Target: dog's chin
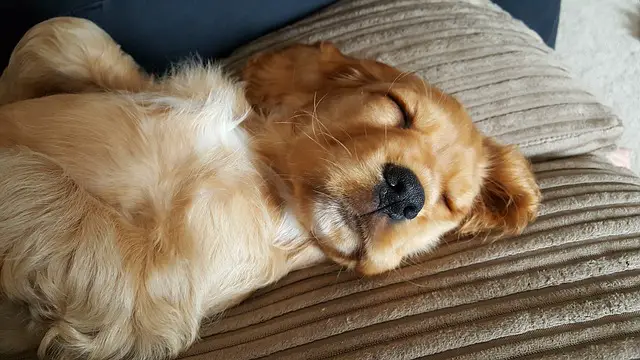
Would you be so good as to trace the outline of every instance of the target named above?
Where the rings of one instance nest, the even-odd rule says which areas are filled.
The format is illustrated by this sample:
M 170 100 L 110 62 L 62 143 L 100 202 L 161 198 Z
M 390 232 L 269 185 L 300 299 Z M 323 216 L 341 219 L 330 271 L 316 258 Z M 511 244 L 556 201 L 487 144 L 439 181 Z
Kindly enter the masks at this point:
M 388 226 L 392 225 L 390 220 L 387 216 L 377 213 L 361 213 L 339 200 L 324 198 L 315 202 L 313 217 L 313 231 L 319 246 L 329 258 L 338 264 L 366 275 L 371 275 L 391 270 L 399 265 L 401 259 L 395 254 L 388 254 L 378 253 L 373 245 Z

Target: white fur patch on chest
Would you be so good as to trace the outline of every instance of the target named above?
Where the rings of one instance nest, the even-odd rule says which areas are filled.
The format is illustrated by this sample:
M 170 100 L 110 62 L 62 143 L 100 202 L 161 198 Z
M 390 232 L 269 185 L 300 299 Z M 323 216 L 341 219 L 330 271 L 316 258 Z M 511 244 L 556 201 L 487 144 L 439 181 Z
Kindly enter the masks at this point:
M 251 109 L 247 109 L 241 113 L 236 112 L 238 107 L 232 96 L 226 96 L 225 91 L 213 92 L 205 102 L 198 99 L 187 99 L 168 97 L 152 98 L 154 105 L 165 107 L 169 112 L 163 122 L 162 137 L 178 137 L 175 135 L 181 134 L 191 147 L 200 155 L 205 155 L 213 151 L 224 149 L 235 151 L 242 150 L 248 147 L 249 139 L 245 131 L 239 126 L 249 115 Z M 156 119 L 149 119 L 155 122 Z
M 282 218 L 277 230 L 274 242 L 274 245 L 279 248 L 286 249 L 294 248 L 307 238 L 306 232 L 303 230 L 302 226 L 298 221 L 295 215 L 291 209 L 288 208 L 283 211 Z
M 205 154 L 219 147 L 236 150 L 248 149 L 249 143 L 249 138 L 245 131 L 239 126 L 246 118 L 249 113 L 249 109 L 240 115 L 234 112 L 234 104 L 225 103 L 223 98 L 218 100 L 206 103 L 202 106 L 202 110 L 194 120 L 194 128 L 196 139 L 195 146 L 198 153 Z

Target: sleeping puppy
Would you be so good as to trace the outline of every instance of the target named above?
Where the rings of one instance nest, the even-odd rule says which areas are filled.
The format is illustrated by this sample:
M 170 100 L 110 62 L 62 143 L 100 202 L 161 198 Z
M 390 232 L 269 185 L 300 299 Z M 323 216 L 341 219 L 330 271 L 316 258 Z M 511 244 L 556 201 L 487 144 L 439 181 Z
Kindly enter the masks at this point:
M 377 62 L 346 57 L 330 44 L 298 45 L 253 57 L 244 70 L 245 89 L 223 76 L 216 67 L 193 63 L 180 66 L 162 79 L 145 75 L 104 31 L 84 19 L 58 18 L 37 25 L 22 38 L 0 80 L 0 318 L 0 354 L 37 348 L 40 358 L 159 359 L 176 356 L 196 340 L 201 321 L 241 301 L 253 291 L 285 276 L 289 272 L 327 258 L 368 276 L 398 267 L 403 259 L 432 249 L 444 233 L 519 233 L 535 216 L 540 196 L 527 160 L 513 147 L 501 145 L 479 133 L 458 101 L 412 75 Z

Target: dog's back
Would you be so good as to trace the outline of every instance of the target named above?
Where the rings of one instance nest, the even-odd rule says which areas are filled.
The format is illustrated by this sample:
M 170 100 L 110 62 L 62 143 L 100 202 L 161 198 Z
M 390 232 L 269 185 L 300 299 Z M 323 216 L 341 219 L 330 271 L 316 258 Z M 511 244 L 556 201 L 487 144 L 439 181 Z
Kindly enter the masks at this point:
M 201 319 L 240 301 L 249 292 L 272 281 L 286 272 L 284 252 L 274 249 L 268 240 L 276 237 L 277 221 L 244 132 L 238 126 L 249 109 L 238 86 L 224 78 L 215 67 L 186 67 L 146 91 L 136 93 L 111 91 L 55 95 L 16 102 L 0 107 L 0 223 L 1 299 L 6 322 L 0 325 L 0 351 L 23 350 L 39 343 L 41 356 L 60 350 L 61 359 L 81 355 L 98 358 L 131 356 L 136 359 L 158 358 L 175 355 L 196 339 Z M 8 314 L 19 309 L 24 315 Z

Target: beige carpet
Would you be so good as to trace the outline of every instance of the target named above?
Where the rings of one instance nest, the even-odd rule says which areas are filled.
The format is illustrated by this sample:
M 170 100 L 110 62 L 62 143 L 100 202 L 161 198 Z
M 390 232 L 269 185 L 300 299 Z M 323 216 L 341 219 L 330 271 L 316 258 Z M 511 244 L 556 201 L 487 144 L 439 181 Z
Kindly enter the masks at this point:
M 619 146 L 632 149 L 631 167 L 636 173 L 640 172 L 640 0 L 562 0 L 562 6 L 557 43 L 557 52 L 563 62 L 568 65 L 584 86 L 622 118 L 626 129 Z

